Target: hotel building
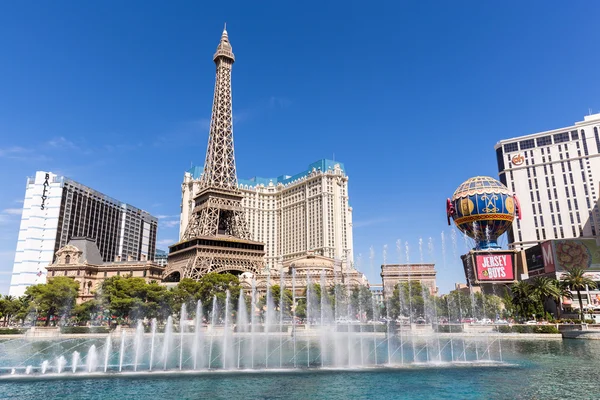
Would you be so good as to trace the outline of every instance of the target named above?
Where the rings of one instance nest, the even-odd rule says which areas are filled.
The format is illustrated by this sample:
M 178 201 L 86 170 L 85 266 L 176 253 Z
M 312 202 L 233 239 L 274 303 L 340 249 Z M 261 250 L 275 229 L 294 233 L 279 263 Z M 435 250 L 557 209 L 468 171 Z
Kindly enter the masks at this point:
M 600 212 L 599 203 L 600 181 L 600 113 L 583 117 L 583 121 L 577 122 L 572 126 L 504 140 L 495 145 L 500 181 L 516 194 L 522 213 L 522 219 L 515 221 L 508 233 L 509 247 L 519 250 L 527 248 L 547 240 L 556 239 L 583 238 L 600 240 Z
M 46 282 L 46 267 L 55 260 L 57 251 L 75 237 L 94 238 L 103 261 L 108 262 L 116 259 L 131 260 L 154 260 L 157 226 L 157 219 L 148 213 L 132 206 L 114 199 L 68 178 L 44 171 L 37 171 L 35 177 L 28 178 L 9 294 L 15 296 L 23 295 L 27 286 Z
M 243 197 L 242 203 L 252 239 L 265 244 L 265 266 L 270 270 L 280 269 L 283 262 L 292 260 L 310 253 L 334 259 L 345 260 L 349 265 L 353 265 L 352 210 L 348 202 L 348 178 L 342 163 L 324 159 L 309 165 L 305 171 L 292 176 L 285 175 L 277 178 L 263 178 L 255 177 L 248 180 L 238 179 L 238 185 Z M 183 175 L 180 227 L 180 239 L 185 231 L 192 212 L 193 200 L 199 189 L 199 181 L 203 167 L 193 167 Z

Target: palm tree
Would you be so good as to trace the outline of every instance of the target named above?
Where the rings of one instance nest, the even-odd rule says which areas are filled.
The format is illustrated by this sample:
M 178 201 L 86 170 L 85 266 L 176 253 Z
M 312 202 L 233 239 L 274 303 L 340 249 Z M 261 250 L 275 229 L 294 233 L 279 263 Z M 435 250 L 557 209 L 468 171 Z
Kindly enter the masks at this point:
M 585 290 L 586 288 L 595 289 L 597 286 L 595 282 L 591 279 L 585 276 L 585 269 L 578 267 L 573 267 L 568 270 L 566 274 L 563 278 L 563 282 L 571 288 L 571 290 L 575 290 L 577 293 L 579 304 L 581 317 L 581 321 L 584 322 L 584 313 L 582 300 L 581 295 L 581 290 Z
M 527 317 L 532 306 L 535 301 L 532 293 L 533 289 L 532 285 L 527 282 L 523 281 L 519 281 L 511 286 L 511 290 L 513 298 L 512 301 L 519 313 L 521 317 Z
M 554 284 L 553 280 L 547 277 L 537 277 L 533 280 L 532 287 L 532 295 L 541 303 L 542 311 L 545 315 L 545 303 L 548 298 L 556 299 L 559 295 L 559 289 Z
M 562 299 L 567 298 L 573 300 L 573 293 L 569 290 L 569 286 L 565 282 L 554 279 L 553 284 L 557 287 L 558 296 L 554 298 L 557 305 L 557 318 L 560 318 L 561 309 L 562 305 Z

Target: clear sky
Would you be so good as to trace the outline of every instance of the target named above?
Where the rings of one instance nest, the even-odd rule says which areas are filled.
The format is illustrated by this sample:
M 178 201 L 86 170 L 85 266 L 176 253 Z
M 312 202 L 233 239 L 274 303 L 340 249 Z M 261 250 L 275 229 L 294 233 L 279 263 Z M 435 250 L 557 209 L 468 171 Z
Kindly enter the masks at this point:
M 293 175 L 317 159 L 334 157 L 345 164 L 354 216 L 354 251 L 360 267 L 371 281 L 380 281 L 378 267 L 383 260 L 383 246 L 388 244 L 388 262 L 397 262 L 396 241 L 408 242 L 410 261 L 420 261 L 419 238 L 423 240 L 423 260 L 437 262 L 439 288 L 445 293 L 464 278 L 458 255 L 466 250 L 460 234 L 454 251 L 445 217 L 445 201 L 460 183 L 474 175 L 498 176 L 493 145 L 500 139 L 572 125 L 590 111 L 600 112 L 600 54 L 599 3 L 594 1 L 462 2 L 241 1 L 205 2 L 114 1 L 82 2 L 53 1 L 49 2 L 2 2 L 0 10 L 0 293 L 7 293 L 17 237 L 26 177 L 38 170 L 51 170 L 159 216 L 158 247 L 164 249 L 177 240 L 182 174 L 192 163 L 203 164 L 216 70 L 212 60 L 225 21 L 236 58 L 233 73 L 235 151 L 239 177 Z M 443 253 L 441 232 L 447 237 Z

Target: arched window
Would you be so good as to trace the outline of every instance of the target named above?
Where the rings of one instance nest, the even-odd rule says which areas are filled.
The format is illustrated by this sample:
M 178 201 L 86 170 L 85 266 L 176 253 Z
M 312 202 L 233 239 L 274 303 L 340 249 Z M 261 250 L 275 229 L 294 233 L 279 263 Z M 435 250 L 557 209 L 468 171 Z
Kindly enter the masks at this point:
M 65 258 L 65 262 L 66 264 L 70 264 L 71 256 L 69 255 L 68 254 Z

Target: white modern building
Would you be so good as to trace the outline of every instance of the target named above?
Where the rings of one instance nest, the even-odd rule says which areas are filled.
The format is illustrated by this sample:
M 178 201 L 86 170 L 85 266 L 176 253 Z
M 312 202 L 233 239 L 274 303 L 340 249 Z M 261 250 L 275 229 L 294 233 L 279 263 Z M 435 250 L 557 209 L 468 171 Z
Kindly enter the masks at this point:
M 46 267 L 53 262 L 56 252 L 73 238 L 82 237 L 95 239 L 101 255 L 104 261 L 154 259 L 157 227 L 157 219 L 148 213 L 132 206 L 121 202 L 65 177 L 57 175 L 51 172 L 37 171 L 35 177 L 28 178 L 9 294 L 15 296 L 22 296 L 27 286 L 46 282 Z
M 600 214 L 599 203 L 600 181 L 600 114 L 584 116 L 584 121 L 577 122 L 572 126 L 534 134 L 502 140 L 495 145 L 497 157 L 500 181 L 516 194 L 522 213 L 522 219 L 516 221 L 508 232 L 509 247 L 517 249 L 525 249 L 546 240 L 569 238 L 584 238 L 600 240 Z
M 271 179 L 255 177 L 248 180 L 238 179 L 238 186 L 244 196 L 242 203 L 253 240 L 265 243 L 265 268 L 276 269 L 284 262 L 304 255 L 308 252 L 330 258 L 344 260 L 351 265 L 353 261 L 352 210 L 348 201 L 348 178 L 342 163 L 335 161 L 323 159 L 309 165 L 306 170 L 293 176 L 286 175 Z M 198 192 L 202 167 L 193 167 L 183 175 L 180 227 L 180 239 L 185 231 L 192 211 L 194 197 Z

